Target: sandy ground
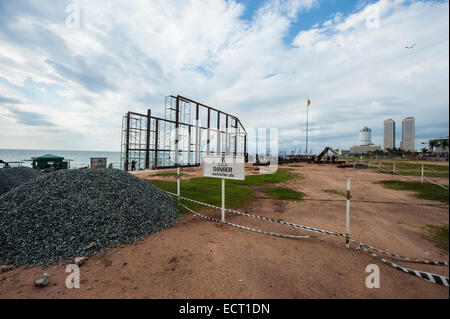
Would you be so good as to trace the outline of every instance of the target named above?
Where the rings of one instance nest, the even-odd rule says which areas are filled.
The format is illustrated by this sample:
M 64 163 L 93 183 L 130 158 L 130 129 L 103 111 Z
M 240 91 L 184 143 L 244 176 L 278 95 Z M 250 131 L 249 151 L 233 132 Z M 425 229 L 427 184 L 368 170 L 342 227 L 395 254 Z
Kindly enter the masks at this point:
M 81 285 L 80 289 L 68 289 L 65 285 L 66 275 L 65 264 L 55 265 L 45 270 L 51 277 L 50 285 L 45 288 L 36 288 L 32 281 L 45 271 L 39 267 L 24 269 L 20 267 L 0 275 L 0 298 L 449 298 L 449 289 L 407 274 L 390 267 L 367 255 L 357 253 L 354 246 L 345 249 L 344 239 L 299 230 L 242 216 L 227 215 L 227 221 L 285 234 L 316 236 L 309 239 L 285 239 L 242 230 L 232 227 L 207 221 L 189 214 L 184 214 L 173 227 L 152 235 L 141 242 L 111 250 L 108 254 L 92 257 L 80 267 Z M 371 181 L 395 179 L 400 180 L 411 180 L 410 178 L 380 174 L 372 170 L 358 170 L 308 164 L 303 167 L 289 169 L 305 176 L 280 184 L 307 193 L 306 201 L 298 202 L 276 200 L 257 189 L 257 199 L 241 210 L 332 231 L 345 232 L 345 198 L 340 195 L 322 192 L 326 189 L 346 190 L 346 179 L 351 177 L 352 189 L 351 220 L 351 236 L 370 245 L 409 257 L 448 261 L 448 254 L 424 238 L 422 227 L 426 224 L 440 224 L 449 222 L 448 209 L 422 204 L 438 204 L 431 201 L 414 198 L 413 192 L 388 190 Z M 380 288 L 367 289 L 365 267 L 370 264 L 377 264 L 380 270 Z M 402 262 L 396 262 L 404 266 L 448 276 L 448 268 Z M 199 168 L 182 171 L 190 176 L 200 176 Z M 220 211 L 203 210 L 202 213 L 219 218 Z M 448 179 L 432 179 L 448 185 Z M 141 173 L 139 177 L 147 177 L 149 172 Z M 367 200 L 378 203 L 357 202 Z

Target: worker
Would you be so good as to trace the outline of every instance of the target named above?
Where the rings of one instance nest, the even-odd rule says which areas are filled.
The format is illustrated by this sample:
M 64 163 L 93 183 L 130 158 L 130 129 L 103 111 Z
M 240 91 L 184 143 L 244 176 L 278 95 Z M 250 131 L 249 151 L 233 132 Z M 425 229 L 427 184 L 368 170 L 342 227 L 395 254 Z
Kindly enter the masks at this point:
M 332 157 L 332 164 L 335 164 L 336 162 L 336 157 L 334 154 Z
M 5 162 L 2 160 L 0 160 L 0 164 L 4 164 L 4 168 L 9 168 L 9 166 L 10 168 L 9 163 Z
M 132 161 L 131 169 L 132 171 L 136 170 L 136 165 L 137 161 L 135 160 Z

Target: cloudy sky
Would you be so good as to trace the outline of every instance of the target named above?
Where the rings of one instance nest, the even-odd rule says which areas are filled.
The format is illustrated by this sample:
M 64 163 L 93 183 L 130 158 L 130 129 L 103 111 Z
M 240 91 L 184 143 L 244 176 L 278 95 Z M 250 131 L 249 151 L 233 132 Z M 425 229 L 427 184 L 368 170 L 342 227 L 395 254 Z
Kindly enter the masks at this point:
M 397 122 L 397 146 L 401 136 L 401 120 L 408 116 L 416 117 L 416 145 L 432 137 L 449 136 L 449 1 L 363 0 L 210 0 L 54 1 L 1 0 L 0 8 L 0 148 L 80 150 L 120 150 L 121 117 L 128 110 L 143 112 L 150 107 L 153 113 L 162 115 L 165 95 L 182 95 L 235 114 L 247 128 L 279 128 L 280 150 L 304 149 L 306 122 L 306 98 L 310 96 L 310 142 L 315 153 L 325 146 L 348 148 L 358 142 L 359 129 L 366 125 L 373 129 L 373 143 L 382 144 L 383 119 L 392 118 Z

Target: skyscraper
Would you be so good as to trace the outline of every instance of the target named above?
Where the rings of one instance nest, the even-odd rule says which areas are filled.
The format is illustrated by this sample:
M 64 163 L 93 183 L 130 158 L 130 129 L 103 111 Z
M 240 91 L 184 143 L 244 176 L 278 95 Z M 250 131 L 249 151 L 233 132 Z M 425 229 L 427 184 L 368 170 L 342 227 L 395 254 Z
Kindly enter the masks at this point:
M 406 151 L 409 151 L 414 152 L 415 150 L 415 121 L 414 117 L 406 117 L 402 122 L 402 149 Z
M 372 144 L 371 141 L 371 129 L 367 127 L 365 127 L 360 130 L 360 145 L 368 145 Z
M 391 149 L 395 148 L 395 137 L 396 133 L 395 126 L 395 121 L 391 119 L 388 119 L 384 121 L 384 144 L 383 146 L 384 150 Z

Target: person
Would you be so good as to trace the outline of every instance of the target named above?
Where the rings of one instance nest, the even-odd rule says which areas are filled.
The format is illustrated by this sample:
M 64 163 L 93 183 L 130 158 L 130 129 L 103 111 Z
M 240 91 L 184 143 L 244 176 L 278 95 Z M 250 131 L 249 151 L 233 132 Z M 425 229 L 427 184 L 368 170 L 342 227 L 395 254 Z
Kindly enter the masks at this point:
M 336 157 L 334 154 L 332 157 L 332 164 L 335 164 L 336 162 Z
M 8 162 L 4 162 L 3 160 L 0 160 L 0 163 L 3 164 L 4 164 L 4 168 L 9 168 L 10 167 Z
M 110 169 L 114 168 L 113 167 L 113 163 L 110 163 L 108 167 Z
M 136 165 L 137 161 L 135 160 L 132 161 L 131 170 L 134 171 L 136 170 Z

